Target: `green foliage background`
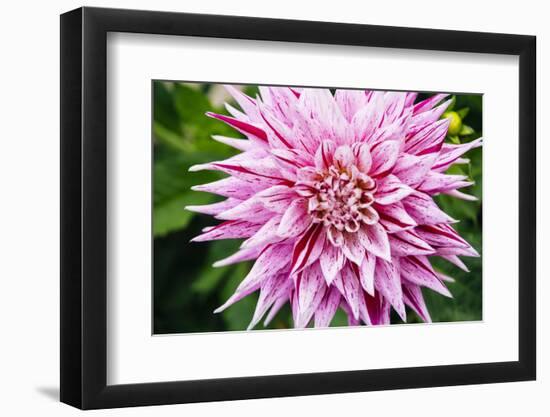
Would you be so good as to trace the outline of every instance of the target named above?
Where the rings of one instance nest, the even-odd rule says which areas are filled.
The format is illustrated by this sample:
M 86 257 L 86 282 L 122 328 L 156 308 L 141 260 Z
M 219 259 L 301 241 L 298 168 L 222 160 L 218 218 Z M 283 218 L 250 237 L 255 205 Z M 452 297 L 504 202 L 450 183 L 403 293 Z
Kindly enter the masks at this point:
M 222 101 L 232 102 L 219 85 L 153 81 L 154 193 L 153 197 L 154 267 L 154 334 L 244 330 L 252 317 L 258 294 L 246 297 L 220 314 L 213 314 L 213 310 L 222 304 L 233 292 L 250 268 L 250 262 L 214 269 L 212 263 L 236 251 L 241 241 L 235 240 L 195 243 L 188 242 L 205 227 L 216 223 L 211 217 L 184 210 L 184 206 L 206 204 L 218 201 L 218 197 L 206 193 L 191 191 L 193 185 L 207 183 L 222 178 L 223 174 L 206 171 L 189 173 L 188 168 L 194 164 L 226 158 L 234 154 L 235 150 L 211 139 L 212 134 L 239 137 L 237 132 L 220 122 L 205 116 L 207 110 L 227 114 Z M 433 259 L 434 266 L 457 281 L 447 284 L 455 298 L 449 299 L 428 290 L 423 290 L 433 321 L 481 320 L 482 307 L 482 281 L 481 258 L 462 258 L 472 272 L 466 273 L 444 261 Z M 436 197 L 440 207 L 453 217 L 461 220 L 455 227 L 481 254 L 482 206 L 482 152 L 479 148 L 468 153 L 471 163 L 452 168 L 453 173 L 463 173 L 475 180 L 475 185 L 465 191 L 478 197 L 478 202 L 468 202 L 445 196 Z M 452 110 L 455 114 L 445 115 L 461 122 L 447 140 L 454 143 L 470 141 L 482 135 L 482 97 L 478 95 L 456 95 Z M 287 304 L 267 328 L 291 328 L 292 324 L 290 309 Z M 339 310 L 330 326 L 347 326 L 347 317 Z M 256 96 L 257 86 L 244 86 L 246 94 Z M 412 311 L 408 311 L 408 323 L 420 322 Z M 400 322 L 396 316 L 391 322 Z M 422 94 L 419 100 L 430 95 Z M 261 322 L 256 328 L 263 328 Z

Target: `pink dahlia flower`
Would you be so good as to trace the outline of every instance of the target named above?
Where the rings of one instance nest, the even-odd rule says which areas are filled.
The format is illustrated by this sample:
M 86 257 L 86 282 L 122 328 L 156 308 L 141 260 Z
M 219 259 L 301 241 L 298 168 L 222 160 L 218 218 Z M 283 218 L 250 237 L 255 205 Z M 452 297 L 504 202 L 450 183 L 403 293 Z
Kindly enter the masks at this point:
M 208 214 L 224 222 L 207 228 L 192 241 L 245 238 L 238 252 L 213 265 L 220 266 L 255 259 L 254 265 L 233 294 L 216 312 L 221 311 L 259 289 L 259 299 L 249 327 L 253 328 L 267 312 L 266 325 L 286 302 L 290 303 L 295 327 L 302 328 L 313 322 L 316 327 L 328 327 L 339 306 L 347 313 L 350 325 L 363 323 L 369 325 L 389 324 L 391 307 L 406 321 L 406 304 L 424 321 L 431 321 L 420 287 L 425 287 L 451 298 L 444 282 L 447 278 L 433 269 L 428 257 L 439 256 L 466 270 L 458 256 L 480 256 L 451 226 L 456 221 L 441 210 L 432 199 L 433 195 L 446 194 L 467 200 L 476 199 L 457 190 L 472 184 L 465 176 L 444 174 L 452 164 L 466 162 L 460 157 L 469 150 L 481 145 L 480 139 L 460 146 L 444 143 L 450 121 L 440 118 L 450 101 L 439 104 L 447 95 L 437 94 L 424 101 L 416 102 L 417 93 L 338 90 L 333 95 L 329 89 L 259 87 L 261 96 L 253 98 L 228 85 L 229 92 L 240 106 L 240 111 L 226 103 L 227 110 L 233 116 L 207 114 L 228 124 L 248 139 L 215 136 L 216 140 L 242 151 L 229 159 L 193 166 L 190 171 L 217 170 L 228 174 L 227 178 L 192 188 L 226 197 L 224 201 L 210 205 L 187 207 L 193 211 Z

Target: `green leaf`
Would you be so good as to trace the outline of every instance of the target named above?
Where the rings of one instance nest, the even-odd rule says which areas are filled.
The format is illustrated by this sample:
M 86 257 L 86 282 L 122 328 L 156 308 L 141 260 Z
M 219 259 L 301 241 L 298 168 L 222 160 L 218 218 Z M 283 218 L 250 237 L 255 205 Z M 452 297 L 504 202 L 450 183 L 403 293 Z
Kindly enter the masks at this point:
M 206 204 L 212 201 L 214 197 L 204 193 L 196 193 L 191 191 L 174 197 L 154 206 L 153 217 L 153 233 L 155 237 L 163 236 L 172 231 L 184 228 L 187 226 L 196 213 L 184 209 L 187 205 L 196 204 Z
M 211 242 L 209 247 L 207 259 L 198 279 L 193 282 L 192 290 L 200 294 L 210 293 L 221 281 L 224 276 L 235 268 L 235 266 L 213 267 L 213 263 L 224 258 L 238 250 L 240 243 L 240 241 L 231 239 L 233 240 L 224 240 Z
M 462 120 L 463 119 L 468 115 L 470 109 L 467 107 L 461 109 L 456 111 Z
M 449 135 L 449 139 L 450 139 L 452 143 L 456 144 L 460 144 L 461 142 L 460 143 L 460 139 L 459 137 L 455 135 L 451 135 L 450 137 Z
M 179 151 L 188 152 L 190 151 L 190 147 L 183 142 L 181 135 L 177 133 L 172 130 L 165 127 L 158 122 L 155 121 L 153 124 L 153 131 L 154 135 L 157 140 L 174 148 Z
M 467 125 L 463 124 L 460 132 L 459 133 L 460 136 L 466 136 L 475 133 L 474 129 L 471 127 Z
M 456 102 L 456 97 L 454 94 L 451 98 L 451 102 L 448 107 L 447 106 L 446 112 L 449 112 L 453 110 L 455 106 Z

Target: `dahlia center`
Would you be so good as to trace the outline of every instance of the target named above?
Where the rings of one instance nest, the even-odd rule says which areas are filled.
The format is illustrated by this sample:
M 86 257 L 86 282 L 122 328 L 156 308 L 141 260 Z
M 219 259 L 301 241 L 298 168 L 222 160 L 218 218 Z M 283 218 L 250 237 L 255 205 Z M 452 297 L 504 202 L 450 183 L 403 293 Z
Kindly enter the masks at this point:
M 358 231 L 362 224 L 370 225 L 378 222 L 378 214 L 372 206 L 376 189 L 376 182 L 369 176 L 361 172 L 353 166 L 349 169 L 343 169 L 332 165 L 328 170 L 320 174 L 318 179 L 313 185 L 313 195 L 308 198 L 308 211 L 314 223 L 321 223 L 326 227 L 331 229 L 339 235 L 343 232 L 354 233 Z

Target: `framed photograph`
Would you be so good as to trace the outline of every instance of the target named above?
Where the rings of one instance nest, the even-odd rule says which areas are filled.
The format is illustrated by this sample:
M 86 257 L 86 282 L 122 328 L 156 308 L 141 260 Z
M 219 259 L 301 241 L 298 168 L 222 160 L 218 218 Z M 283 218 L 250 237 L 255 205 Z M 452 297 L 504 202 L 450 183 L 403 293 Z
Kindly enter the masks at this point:
M 61 15 L 61 401 L 85 409 L 534 380 L 536 375 L 535 37 L 531 36 L 129 10 L 82 8 Z

